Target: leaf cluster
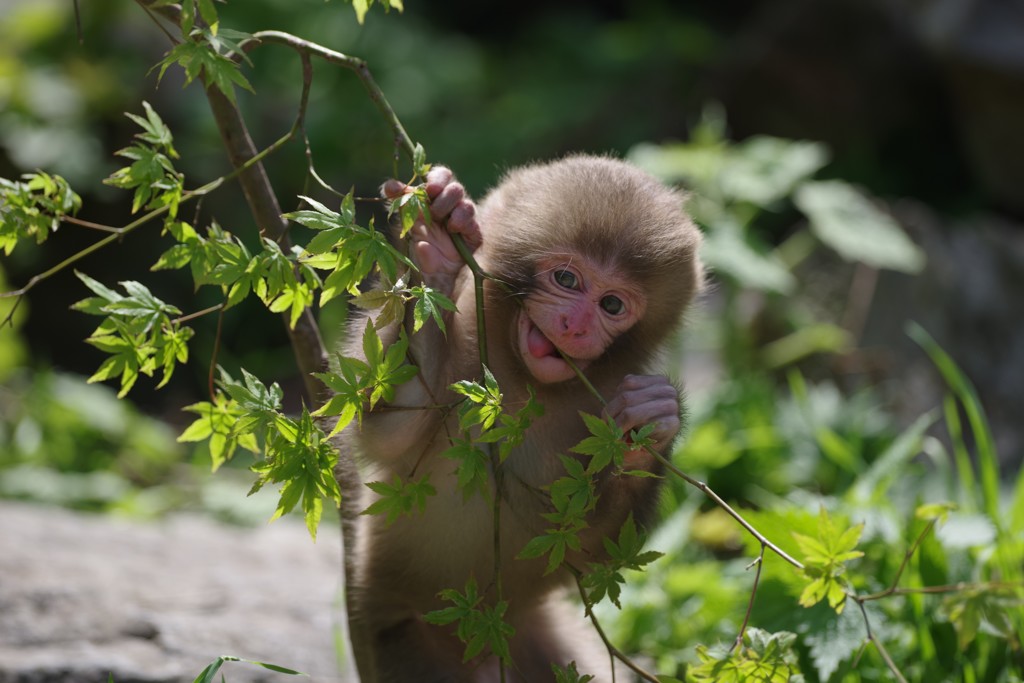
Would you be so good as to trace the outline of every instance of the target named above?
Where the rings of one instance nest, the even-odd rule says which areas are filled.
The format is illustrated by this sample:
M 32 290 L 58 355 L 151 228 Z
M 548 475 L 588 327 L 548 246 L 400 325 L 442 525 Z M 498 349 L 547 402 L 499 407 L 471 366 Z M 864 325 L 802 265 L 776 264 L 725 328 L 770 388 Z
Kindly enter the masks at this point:
M 620 529 L 618 539 L 604 538 L 603 544 L 609 559 L 601 563 L 588 563 L 588 572 L 582 579 L 582 585 L 587 592 L 587 599 L 593 605 L 607 597 L 617 608 L 621 609 L 620 597 L 622 587 L 625 583 L 624 570 L 641 571 L 648 564 L 663 556 L 659 551 L 643 551 L 645 538 L 639 534 L 631 513 Z
M 839 532 L 826 510 L 822 507 L 819 516 L 817 537 L 812 537 L 794 532 L 793 536 L 803 553 L 804 573 L 810 580 L 801 594 L 799 602 L 801 606 L 810 607 L 827 598 L 830 607 L 841 613 L 846 601 L 848 585 L 844 577 L 847 562 L 862 557 L 864 553 L 855 549 L 863 530 L 863 525 L 856 525 L 843 531 Z
M 179 157 L 173 146 L 173 134 L 148 102 L 143 101 L 146 118 L 130 113 L 125 114 L 144 130 L 136 135 L 137 143 L 116 152 L 116 155 L 132 160 L 131 165 L 117 170 L 103 182 L 119 189 L 134 190 L 132 212 L 136 213 L 143 208 L 167 207 L 170 218 L 175 217 L 182 197 L 184 176 L 175 170 L 172 160 Z
M 742 646 L 734 650 L 719 647 L 711 648 L 701 645 L 697 647 L 699 664 L 687 670 L 687 681 L 723 683 L 804 683 L 804 678 L 800 671 L 798 658 L 794 650 L 797 634 L 787 632 L 771 633 L 752 627 L 744 635 Z
M 464 397 L 458 408 L 458 415 L 460 435 L 451 439 L 451 447 L 442 452 L 440 456 L 455 460 L 457 485 L 465 500 L 476 493 L 490 499 L 489 483 L 490 473 L 504 462 L 514 448 L 521 444 L 527 430 L 534 419 L 544 413 L 542 406 L 537 402 L 532 387 L 527 402 L 515 413 L 508 413 L 504 410 L 502 393 L 491 371 L 484 365 L 483 372 L 483 384 L 469 380 L 463 380 L 451 385 L 450 390 Z M 496 460 L 492 460 L 491 455 L 482 444 L 489 444 L 496 448 Z
M 163 374 L 158 387 L 164 386 L 170 379 L 177 364 L 188 361 L 188 342 L 195 332 L 175 318 L 181 311 L 157 298 L 147 287 L 133 280 L 120 283 L 126 294 L 119 294 L 79 271 L 78 277 L 96 296 L 81 300 L 73 305 L 73 310 L 105 317 L 86 342 L 110 355 L 87 381 L 96 382 L 120 376 L 119 398 L 125 396 L 141 374 L 151 376 L 158 370 Z
M 318 232 L 306 246 L 301 259 L 303 263 L 315 269 L 328 271 L 320 298 L 321 305 L 344 293 L 357 294 L 359 284 L 375 270 L 380 272 L 386 282 L 397 281 L 400 266 L 415 267 L 408 258 L 389 244 L 384 234 L 373 229 L 373 224 L 366 228 L 356 225 L 354 198 L 350 192 L 343 200 L 339 211 L 334 211 L 314 199 L 302 197 L 311 209 L 288 213 L 286 217 Z
M 281 409 L 283 393 L 277 383 L 268 387 L 244 369 L 242 382 L 233 379 L 222 369 L 218 392 L 212 402 L 200 402 L 185 408 L 199 417 L 185 429 L 178 441 L 195 442 L 209 439 L 214 471 L 231 458 L 239 446 L 263 457 L 251 467 L 258 477 L 250 492 L 254 493 L 268 483 L 282 483 L 278 504 L 272 520 L 288 513 L 301 502 L 307 527 L 314 540 L 322 514 L 324 498 L 340 506 L 341 494 L 334 476 L 334 468 L 337 463 L 337 451 L 305 407 L 297 419 L 285 415 Z
M 515 629 L 503 619 L 509 604 L 504 601 L 499 601 L 493 605 L 484 604 L 484 597 L 479 594 L 476 582 L 471 577 L 461 592 L 456 589 L 446 589 L 440 593 L 441 598 L 454 604 L 450 607 L 428 613 L 423 617 L 427 623 L 438 625 L 456 624 L 456 635 L 466 645 L 463 661 L 467 662 L 487 651 L 497 657 L 507 666 L 511 663 L 509 640 L 515 634 Z
M 234 85 L 254 93 L 252 86 L 241 72 L 238 62 L 233 57 L 248 60 L 240 44 L 251 38 L 250 34 L 221 28 L 214 0 L 185 0 L 181 5 L 181 28 L 183 39 L 174 46 L 159 64 L 158 80 L 161 80 L 169 67 L 176 64 L 183 69 L 185 76 L 184 87 L 199 77 L 209 87 L 216 87 L 230 102 L 235 103 Z M 156 6 L 173 4 L 162 0 Z
M 364 331 L 362 348 L 365 360 L 338 356 L 338 372 L 316 373 L 317 377 L 334 392 L 332 397 L 312 414 L 317 417 L 337 417 L 336 422 L 331 432 L 332 436 L 346 427 L 357 416 L 360 423 L 365 408 L 373 409 L 379 401 L 389 402 L 393 400 L 396 387 L 415 378 L 419 368 L 408 363 L 406 358 L 409 343 L 403 329 L 396 341 L 385 349 L 372 323 L 368 320 Z
M 546 574 L 554 571 L 564 562 L 568 552 L 581 550 L 579 534 L 588 527 L 586 516 L 597 505 L 598 497 L 597 484 L 599 476 L 609 471 L 608 476 L 643 476 L 649 473 L 623 471 L 626 453 L 649 442 L 650 427 L 631 432 L 628 439 L 612 418 L 601 418 L 584 413 L 579 414 L 591 435 L 569 450 L 588 458 L 585 466 L 581 460 L 565 455 L 559 456 L 566 473 L 554 481 L 549 488 L 553 510 L 543 516 L 552 525 L 542 534 L 531 539 L 517 557 L 524 559 L 548 556 Z M 630 566 L 630 562 L 636 558 L 629 549 L 640 549 L 635 544 L 635 525 L 629 533 L 630 518 L 620 533 L 619 547 L 612 543 L 605 548 L 615 548 L 613 560 L 604 568 L 592 567 L 589 587 L 596 596 L 618 596 L 619 570 Z
M 0 178 L 0 247 L 6 255 L 10 255 L 19 241 L 31 239 L 40 245 L 58 228 L 64 215 L 75 215 L 81 206 L 81 199 L 70 187 L 64 178 L 41 172 L 24 174 L 21 182 Z

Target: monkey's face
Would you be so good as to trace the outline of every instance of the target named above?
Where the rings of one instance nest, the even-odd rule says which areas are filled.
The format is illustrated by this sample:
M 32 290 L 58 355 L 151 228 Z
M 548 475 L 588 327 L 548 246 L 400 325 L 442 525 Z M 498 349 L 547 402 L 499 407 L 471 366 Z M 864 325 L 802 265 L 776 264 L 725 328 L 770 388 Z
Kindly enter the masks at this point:
M 575 376 L 574 371 L 563 358 L 563 354 L 573 360 L 581 369 L 600 358 L 613 341 L 642 318 L 646 307 L 646 297 L 642 288 L 613 265 L 597 262 L 578 254 L 561 254 L 538 261 L 533 287 L 526 295 L 524 306 L 516 318 L 515 338 L 519 355 L 535 380 L 544 384 L 565 381 Z

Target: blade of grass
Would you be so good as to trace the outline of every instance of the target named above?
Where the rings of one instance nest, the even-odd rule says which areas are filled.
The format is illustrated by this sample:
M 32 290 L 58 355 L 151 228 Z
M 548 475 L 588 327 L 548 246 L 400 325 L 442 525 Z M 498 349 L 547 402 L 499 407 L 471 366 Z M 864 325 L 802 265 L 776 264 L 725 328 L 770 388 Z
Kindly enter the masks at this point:
M 951 358 L 919 324 L 912 322 L 908 324 L 908 335 L 925 350 L 939 371 L 964 410 L 974 439 L 981 484 L 981 490 L 984 510 L 1000 530 L 1003 526 L 999 510 L 999 464 L 990 427 L 974 387 Z

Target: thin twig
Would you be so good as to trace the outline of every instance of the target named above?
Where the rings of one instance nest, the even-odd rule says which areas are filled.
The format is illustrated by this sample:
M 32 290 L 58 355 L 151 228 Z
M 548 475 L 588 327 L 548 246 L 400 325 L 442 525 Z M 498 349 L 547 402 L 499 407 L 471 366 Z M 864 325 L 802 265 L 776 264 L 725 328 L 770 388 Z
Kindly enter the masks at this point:
M 659 679 L 638 665 L 614 646 L 604 631 L 592 609 L 592 603 L 589 601 L 582 583 L 582 573 L 570 565 L 565 565 L 574 577 L 576 585 L 584 605 L 587 615 L 611 656 L 619 660 L 642 678 L 653 683 L 659 683 Z
M 119 233 L 121 229 L 116 227 L 104 225 L 84 220 L 66 214 L 59 217 L 61 221 L 82 227 L 103 232 L 112 233 Z
M 895 677 L 900 683 L 907 683 L 906 679 L 901 672 L 891 657 L 881 641 L 877 639 L 872 630 L 869 616 L 862 601 L 856 600 L 855 596 L 849 596 L 854 597 L 862 614 L 867 634 L 866 639 L 875 646 L 881 656 L 889 669 Z
M 214 339 L 214 345 L 211 356 L 208 373 L 208 388 L 211 401 L 215 401 L 216 396 L 215 387 L 215 370 L 219 353 L 226 307 L 222 306 L 219 313 L 218 318 L 217 327 Z
M 26 294 L 38 284 L 104 247 L 168 211 L 170 207 L 164 206 L 151 211 L 125 226 L 116 230 L 106 237 L 83 249 L 48 269 L 34 276 L 20 289 L 0 293 L 0 298 L 21 297 Z
M 912 545 L 905 554 L 890 587 L 881 592 L 857 598 L 859 600 L 873 600 L 888 596 L 896 592 L 899 581 L 906 567 L 922 541 L 932 529 L 936 523 L 938 519 L 931 519 L 915 540 Z
M 381 113 L 391 128 L 398 146 L 411 158 L 415 150 L 415 145 L 409 137 L 396 114 L 373 78 L 366 61 L 327 48 L 282 31 L 269 30 L 255 33 L 250 40 L 243 44 L 243 49 L 248 51 L 260 43 L 273 43 L 287 46 L 300 53 L 318 57 L 330 63 L 341 66 L 354 72 L 363 84 L 371 100 Z
M 744 635 L 748 626 L 760 580 L 763 564 L 764 554 L 766 546 L 762 543 L 759 555 L 752 564 L 756 564 L 756 571 L 747 608 L 743 622 L 733 645 L 730 649 L 730 652 L 738 648 L 742 645 Z
M 768 539 L 748 522 L 704 482 L 698 480 L 682 471 L 660 453 L 648 445 L 644 449 L 668 470 L 683 480 L 701 491 L 725 511 L 764 546 L 766 546 L 790 564 L 799 569 L 803 569 L 803 565 Z M 571 359 L 563 354 L 563 358 L 576 373 L 578 377 L 603 406 L 607 405 L 606 401 L 578 367 Z
M 196 312 L 182 316 L 171 321 L 178 324 L 190 321 L 206 315 L 208 314 L 225 308 L 225 304 L 221 303 Z

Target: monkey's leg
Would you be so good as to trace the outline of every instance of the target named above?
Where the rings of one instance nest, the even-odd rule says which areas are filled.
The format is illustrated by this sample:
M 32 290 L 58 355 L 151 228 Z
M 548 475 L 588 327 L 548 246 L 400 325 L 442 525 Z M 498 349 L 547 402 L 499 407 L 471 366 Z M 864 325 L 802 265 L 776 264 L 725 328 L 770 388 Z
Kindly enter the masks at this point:
M 377 629 L 372 635 L 371 644 L 377 677 L 373 683 L 472 683 L 474 679 L 472 667 L 462 663 L 462 645 L 439 629 L 424 623 L 417 616 L 410 616 L 406 619 Z

